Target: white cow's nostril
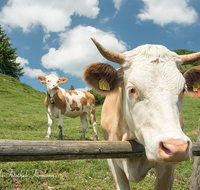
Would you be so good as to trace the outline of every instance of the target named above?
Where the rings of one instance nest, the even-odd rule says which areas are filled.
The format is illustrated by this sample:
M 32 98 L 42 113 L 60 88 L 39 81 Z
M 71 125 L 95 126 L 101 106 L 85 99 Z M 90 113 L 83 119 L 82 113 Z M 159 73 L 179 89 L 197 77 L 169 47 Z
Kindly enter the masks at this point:
M 163 151 L 167 154 L 170 154 L 171 151 L 167 148 L 165 147 L 163 142 L 160 142 L 160 146 Z

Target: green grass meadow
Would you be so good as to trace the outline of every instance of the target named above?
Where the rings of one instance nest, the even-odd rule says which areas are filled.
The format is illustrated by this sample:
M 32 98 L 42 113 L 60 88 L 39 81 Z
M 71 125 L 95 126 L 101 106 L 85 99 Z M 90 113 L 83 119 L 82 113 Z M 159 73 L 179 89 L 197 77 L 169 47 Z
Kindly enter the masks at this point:
M 98 190 L 115 190 L 115 185 L 106 160 L 94 159 L 92 160 L 53 161 L 18 162 L 0 163 L 0 189 L 29 189 L 33 190 L 46 189 L 55 189 L 78 190 L 82 189 L 91 190 L 93 189 Z M 42 92 L 37 91 L 29 86 L 11 77 L 0 74 L 0 97 L 1 101 L 0 106 L 0 139 L 31 140 L 46 140 L 48 141 L 57 140 L 59 132 L 57 125 L 58 120 L 55 120 L 52 129 L 52 135 L 50 140 L 45 138 L 47 130 L 47 120 L 46 109 L 44 104 L 45 94 Z M 200 99 L 185 96 L 183 107 L 183 114 L 185 125 L 184 131 L 191 139 L 194 143 L 196 141 L 198 122 L 200 115 Z M 182 190 L 189 189 L 190 185 L 190 177 L 192 172 L 193 158 L 192 160 L 178 164 L 175 171 L 175 179 L 173 187 L 174 190 Z M 73 119 L 65 117 L 63 131 L 63 140 L 80 140 L 82 129 L 80 118 Z M 154 189 L 155 177 L 154 171 L 150 170 L 147 177 L 140 183 L 130 183 L 132 190 L 145 190 Z M 96 116 L 98 123 L 98 132 L 99 140 L 103 140 L 103 138 L 100 126 L 101 105 L 96 108 Z M 93 140 L 93 130 L 91 125 L 89 125 L 86 134 L 86 140 L 90 141 Z

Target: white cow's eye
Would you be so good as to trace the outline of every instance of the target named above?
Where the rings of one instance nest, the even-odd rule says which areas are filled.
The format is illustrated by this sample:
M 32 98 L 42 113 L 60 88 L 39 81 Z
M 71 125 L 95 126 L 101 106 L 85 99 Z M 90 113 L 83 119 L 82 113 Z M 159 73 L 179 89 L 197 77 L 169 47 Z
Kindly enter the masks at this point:
M 50 82 L 50 80 L 47 80 L 47 82 Z
M 129 94 L 135 96 L 135 98 L 138 98 L 138 92 L 136 88 L 131 86 L 130 88 L 129 86 Z
M 133 88 L 132 88 L 130 89 L 129 90 L 130 93 L 135 93 L 137 91 Z

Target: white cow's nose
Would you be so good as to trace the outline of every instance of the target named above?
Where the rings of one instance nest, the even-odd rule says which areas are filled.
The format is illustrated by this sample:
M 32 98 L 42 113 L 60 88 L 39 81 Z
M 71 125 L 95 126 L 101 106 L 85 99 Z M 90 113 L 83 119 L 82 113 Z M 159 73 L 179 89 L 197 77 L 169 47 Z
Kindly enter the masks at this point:
M 190 153 L 190 142 L 188 141 L 186 142 L 182 140 L 178 139 L 171 139 L 165 142 L 160 142 L 159 145 L 159 154 L 163 161 L 168 162 L 176 162 L 185 161 L 189 159 Z
M 56 83 L 54 86 L 53 84 L 53 89 L 58 89 L 58 85 Z

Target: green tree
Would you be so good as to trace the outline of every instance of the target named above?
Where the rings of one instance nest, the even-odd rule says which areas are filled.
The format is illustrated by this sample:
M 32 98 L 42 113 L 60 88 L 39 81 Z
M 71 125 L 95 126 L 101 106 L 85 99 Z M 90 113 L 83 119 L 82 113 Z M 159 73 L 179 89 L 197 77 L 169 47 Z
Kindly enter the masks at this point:
M 104 103 L 105 97 L 97 94 L 97 93 L 92 90 L 87 91 L 94 95 L 95 99 L 95 104 L 96 106 L 101 105 Z
M 11 48 L 11 45 L 13 45 L 9 42 L 10 38 L 6 35 L 4 30 L 2 30 L 1 24 L 0 26 L 0 73 L 2 73 L 13 77 L 17 79 L 25 73 L 21 70 L 24 69 L 20 67 L 20 63 L 16 63 L 16 58 L 18 57 L 15 52 L 16 50 L 16 48 Z
M 75 90 L 74 86 L 72 84 L 69 89 L 70 90 Z

